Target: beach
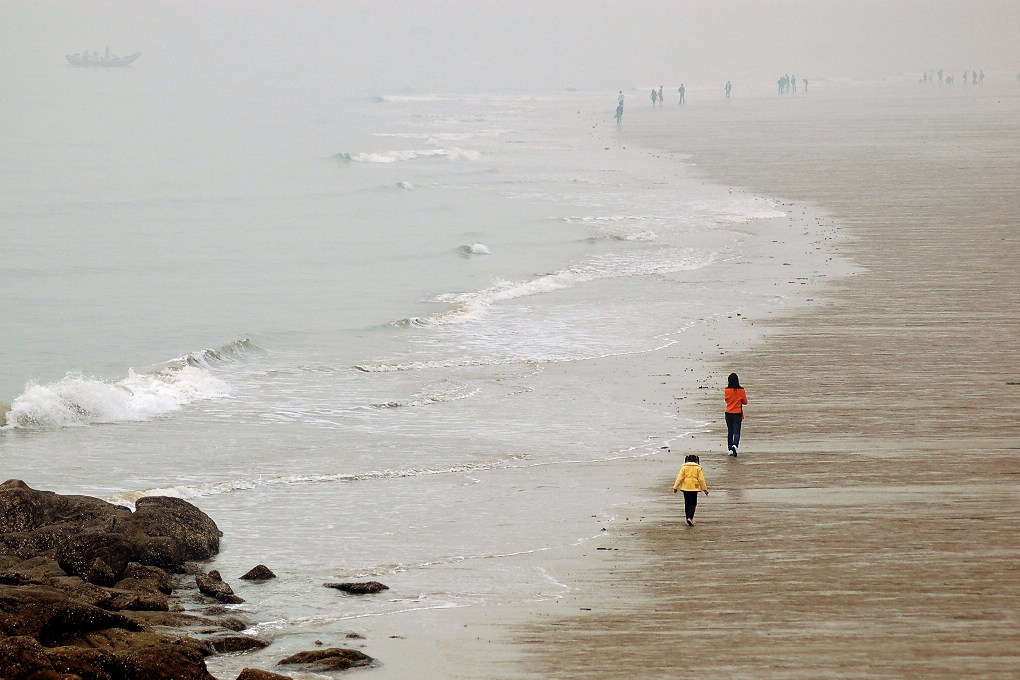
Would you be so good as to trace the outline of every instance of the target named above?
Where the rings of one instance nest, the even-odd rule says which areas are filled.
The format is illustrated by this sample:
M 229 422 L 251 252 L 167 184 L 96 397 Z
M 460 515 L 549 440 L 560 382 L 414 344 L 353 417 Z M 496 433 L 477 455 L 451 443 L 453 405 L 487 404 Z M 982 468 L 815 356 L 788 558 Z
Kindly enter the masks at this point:
M 619 127 L 603 93 L 387 96 L 291 102 L 271 116 L 240 98 L 195 128 L 187 99 L 168 101 L 155 138 L 142 117 L 126 127 L 75 113 L 98 101 L 139 101 L 168 96 L 158 73 L 140 69 L 93 79 L 61 66 L 5 104 L 22 133 L 4 140 L 21 171 L 5 186 L 2 220 L 20 257 L 5 269 L 10 340 L 0 374 L 6 423 L 0 433 L 5 475 L 42 490 L 89 495 L 128 507 L 150 495 L 193 501 L 224 533 L 221 551 L 209 562 L 245 601 L 231 606 L 266 649 L 208 657 L 211 674 L 225 680 L 321 645 L 352 646 L 374 658 L 372 678 L 535 678 L 720 672 L 727 677 L 935 677 L 964 663 L 988 678 L 1015 672 L 1016 600 L 1016 331 L 1017 97 L 1002 81 L 958 90 L 814 83 L 809 97 L 733 96 L 690 88 L 686 107 L 645 106 L 632 90 Z M 671 483 L 686 454 L 699 454 L 713 494 L 702 500 L 695 527 L 685 527 Z M 739 373 L 750 397 L 739 458 L 726 457 L 721 391 L 729 372 Z M 38 146 L 35 113 L 66 88 L 81 105 Z M 366 579 L 383 581 L 390 590 L 366 597 L 341 595 L 323 583 Z M 238 579 L 258 562 L 280 576 L 267 584 Z M 91 161 L 101 149 L 119 161 L 98 172 Z M 186 147 L 195 165 L 174 162 Z
M 824 210 L 852 239 L 833 246 L 862 270 L 824 286 L 824 303 L 767 322 L 771 332 L 747 347 L 721 338 L 716 387 L 693 394 L 699 408 L 719 414 L 712 447 L 693 437 L 640 469 L 650 499 L 605 542 L 569 568 L 576 587 L 570 596 L 514 632 L 526 672 L 545 677 L 910 678 L 1014 678 L 1020 666 L 1019 510 L 1017 323 L 1018 237 L 1017 92 L 1007 87 L 995 92 L 853 92 L 733 108 L 690 113 L 665 141 L 659 119 L 633 123 L 633 142 L 685 152 L 713 179 L 785 199 L 793 212 L 805 204 Z M 700 453 L 713 494 L 700 502 L 696 527 L 684 527 L 680 502 L 668 491 L 685 452 Z M 728 460 L 722 450 L 722 375 L 737 370 L 750 395 L 740 455 Z

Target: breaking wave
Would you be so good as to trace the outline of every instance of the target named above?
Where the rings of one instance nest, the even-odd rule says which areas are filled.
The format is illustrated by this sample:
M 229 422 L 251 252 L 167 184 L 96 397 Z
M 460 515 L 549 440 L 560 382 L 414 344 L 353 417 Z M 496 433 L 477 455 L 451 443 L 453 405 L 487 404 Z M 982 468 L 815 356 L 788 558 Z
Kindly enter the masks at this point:
M 245 338 L 218 349 L 206 349 L 179 357 L 158 366 L 139 370 L 129 369 L 126 378 L 114 381 L 87 376 L 81 373 L 69 373 L 59 380 L 45 385 L 29 381 L 24 391 L 11 403 L 4 429 L 53 429 L 103 423 L 146 421 L 178 410 L 197 401 L 230 397 L 230 386 L 212 373 L 214 367 L 234 360 L 243 353 L 257 348 Z

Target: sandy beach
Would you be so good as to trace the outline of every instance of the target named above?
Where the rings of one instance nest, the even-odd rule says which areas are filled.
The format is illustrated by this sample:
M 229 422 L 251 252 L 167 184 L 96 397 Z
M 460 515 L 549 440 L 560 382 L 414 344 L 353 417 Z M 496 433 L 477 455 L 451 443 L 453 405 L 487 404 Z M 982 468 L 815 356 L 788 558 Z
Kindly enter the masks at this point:
M 715 372 L 738 371 L 751 397 L 740 458 L 727 458 L 721 448 L 696 437 L 642 467 L 650 501 L 607 542 L 566 568 L 577 589 L 514 633 L 524 656 L 520 673 L 546 677 L 907 678 L 1014 678 L 1020 670 L 1020 482 L 1017 353 L 1020 263 L 1017 92 L 1006 86 L 998 91 L 837 93 L 722 108 L 713 104 L 664 121 L 647 115 L 630 119 L 632 143 L 690 154 L 709 177 L 787 200 L 793 213 L 806 204 L 823 208 L 854 239 L 835 246 L 865 271 L 825 287 L 825 303 L 767 323 L 772 332 L 748 348 L 722 343 Z M 682 504 L 668 490 L 685 451 L 700 452 L 714 493 L 702 502 L 694 529 L 682 525 Z M 720 387 L 692 395 L 705 413 L 721 412 L 715 438 L 723 441 Z

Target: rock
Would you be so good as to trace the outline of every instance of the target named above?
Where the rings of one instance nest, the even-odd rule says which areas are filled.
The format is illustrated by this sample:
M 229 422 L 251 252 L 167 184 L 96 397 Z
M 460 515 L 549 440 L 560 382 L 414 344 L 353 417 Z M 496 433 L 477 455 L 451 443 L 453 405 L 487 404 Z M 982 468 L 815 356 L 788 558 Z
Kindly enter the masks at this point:
M 164 497 L 144 497 L 136 501 L 136 511 L 87 496 L 63 495 L 33 489 L 20 480 L 10 480 L 0 485 L 0 554 L 13 554 L 25 559 L 56 548 L 58 552 L 57 560 L 66 573 L 87 577 L 97 557 L 112 569 L 116 580 L 121 579 L 128 560 L 169 570 L 176 570 L 187 560 L 205 560 L 217 554 L 222 533 L 210 517 L 183 499 Z M 105 578 L 105 569 L 95 572 L 99 579 Z
M 357 650 L 342 648 L 327 648 L 329 649 L 300 652 L 278 662 L 278 665 L 301 664 L 308 665 L 306 670 L 315 671 L 345 670 L 349 668 L 370 665 L 374 659 Z
M 56 672 L 62 674 L 72 674 L 84 679 L 93 680 L 128 680 L 128 670 L 126 664 L 115 655 L 104 651 L 74 646 L 64 646 L 46 650 L 46 654 Z
M 108 608 L 115 611 L 129 610 L 134 611 L 169 611 L 168 601 L 162 593 L 140 593 L 127 591 L 114 593 Z
M 359 582 L 329 583 L 324 584 L 325 587 L 337 589 L 352 594 L 367 594 L 376 593 L 388 589 L 388 586 L 376 581 L 371 581 L 367 582 Z
M 45 645 L 59 645 L 68 637 L 85 632 L 107 628 L 119 628 L 135 631 L 140 630 L 139 626 L 123 616 L 89 605 L 71 600 L 63 591 L 45 586 L 1 586 L 0 591 L 0 610 L 10 617 L 0 621 L 0 633 L 7 635 L 29 635 Z
M 219 653 L 228 653 L 248 651 L 254 649 L 263 649 L 269 646 L 269 642 L 254 637 L 241 635 L 227 635 L 208 638 L 207 641 L 214 650 Z
M 93 497 L 70 495 L 59 495 L 53 492 L 35 490 L 20 480 L 9 480 L 0 485 L 0 535 L 15 532 L 30 532 L 45 525 L 62 525 L 66 523 L 79 526 L 88 525 L 105 526 L 116 523 L 117 519 L 131 515 L 130 510 Z
M 114 584 L 114 588 L 139 592 L 170 594 L 174 591 L 171 577 L 163 570 L 152 566 L 142 565 L 138 563 L 129 563 L 123 575 L 122 580 Z
M 210 517 L 193 505 L 182 499 L 170 497 L 154 496 L 140 498 L 135 502 L 136 511 L 129 517 L 128 528 L 129 533 L 140 533 L 147 536 L 164 536 L 169 538 L 181 547 L 183 560 L 200 560 L 209 559 L 219 551 L 219 541 L 222 533 Z
M 135 558 L 139 563 L 156 567 L 170 571 L 177 571 L 185 560 L 182 546 L 167 536 L 147 536 L 139 538 L 136 544 L 136 551 Z
M 215 680 L 206 667 L 202 654 L 194 647 L 176 644 L 160 644 L 136 651 L 127 656 L 125 662 L 136 680 Z
M 240 577 L 243 580 L 262 581 L 276 578 L 276 575 L 267 567 L 265 565 L 259 564 Z
M 25 636 L 16 636 L 0 640 L 0 671 L 7 680 L 26 680 L 30 676 L 48 671 L 53 673 L 53 667 L 45 653 L 43 646 L 33 638 Z
M 89 583 L 99 586 L 112 586 L 118 579 L 112 568 L 101 558 L 96 557 L 85 576 L 85 580 Z
M 218 550 L 221 533 L 209 516 L 180 498 L 147 498 L 139 500 L 136 511 L 84 496 L 65 496 L 33 489 L 17 479 L 0 484 L 0 680 L 162 680 L 213 680 L 202 658 L 216 651 L 210 642 L 183 637 L 184 630 L 205 626 L 222 650 L 236 651 L 264 646 L 263 640 L 228 633 L 231 627 L 240 631 L 248 626 L 238 617 L 209 618 L 182 611 L 180 596 L 169 602 L 175 583 L 168 571 L 183 571 L 188 559 L 206 560 Z M 215 571 L 207 575 L 197 568 L 220 602 L 241 602 Z M 179 638 L 155 630 L 177 629 Z M 203 606 L 203 610 L 225 612 L 225 608 Z
M 134 548 L 130 541 L 120 534 L 101 532 L 89 532 L 71 536 L 57 549 L 56 558 L 59 565 L 67 574 L 80 576 L 97 585 L 112 585 L 120 578 L 133 556 Z M 87 577 L 91 574 L 97 576 L 101 581 L 92 581 Z M 97 565 L 97 560 L 103 564 Z
M 246 668 L 241 671 L 236 680 L 294 680 L 289 676 L 283 675 L 263 670 L 252 668 Z
M 222 603 L 229 604 L 241 603 L 245 601 L 234 594 L 230 586 L 223 581 L 218 571 L 213 570 L 206 574 L 196 574 L 196 582 L 200 591 L 207 596 L 213 597 L 218 601 Z

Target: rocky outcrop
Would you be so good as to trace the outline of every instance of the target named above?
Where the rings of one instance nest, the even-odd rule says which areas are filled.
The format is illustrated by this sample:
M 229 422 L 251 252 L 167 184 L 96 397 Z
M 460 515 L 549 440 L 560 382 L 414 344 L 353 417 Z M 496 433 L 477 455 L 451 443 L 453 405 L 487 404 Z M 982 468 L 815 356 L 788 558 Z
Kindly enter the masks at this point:
M 223 606 L 243 602 L 214 569 L 207 573 L 196 561 L 210 558 L 218 551 L 221 532 L 206 514 L 182 499 L 155 497 L 138 499 L 135 511 L 94 498 L 34 490 L 17 479 L 0 484 L 0 680 L 212 680 L 203 657 L 215 653 L 239 653 L 268 646 L 268 642 L 240 632 L 251 626 L 236 609 Z M 296 654 L 278 663 L 301 666 L 302 671 L 335 671 L 372 664 L 372 658 L 357 650 L 334 647 Z M 388 589 L 383 583 L 373 582 L 324 584 L 354 594 L 373 593 Z M 288 676 L 248 667 L 237 680 L 289 680 Z M 276 577 L 268 568 L 260 564 L 241 578 L 252 582 Z
M 188 587 L 173 574 L 203 572 L 186 561 L 210 559 L 218 550 L 221 532 L 205 513 L 180 498 L 139 498 L 135 511 L 94 498 L 34 490 L 17 479 L 0 484 L 0 677 L 4 680 L 40 680 L 77 677 L 87 680 L 212 680 L 203 657 L 220 649 L 234 651 L 265 646 L 266 642 L 246 636 L 224 634 L 245 626 L 234 613 L 220 625 L 216 611 L 207 616 L 176 610 L 168 598 L 175 597 L 175 587 Z M 189 629 L 200 631 L 217 642 L 192 639 L 183 633 Z M 229 587 L 217 578 L 219 591 L 234 597 Z M 159 632 L 149 626 L 182 631 L 178 635 Z
M 327 671 L 344 670 L 355 667 L 370 665 L 374 661 L 371 657 L 359 651 L 346 648 L 328 648 L 328 649 L 300 652 L 279 661 L 277 665 L 284 665 L 301 664 L 305 666 L 303 670 L 312 671 Z
M 369 581 L 367 582 L 354 582 L 328 583 L 322 584 L 326 587 L 340 590 L 347 593 L 357 595 L 377 593 L 383 590 L 387 590 L 388 586 L 376 581 Z
M 59 565 L 67 574 L 107 581 L 111 572 L 115 581 L 122 577 L 127 564 L 132 561 L 166 570 L 178 570 L 185 561 L 209 559 L 217 553 L 222 533 L 208 515 L 182 499 L 163 497 L 146 497 L 138 499 L 135 511 L 96 498 L 35 490 L 20 480 L 10 480 L 0 485 L 0 555 L 7 554 L 25 559 L 54 550 Z

